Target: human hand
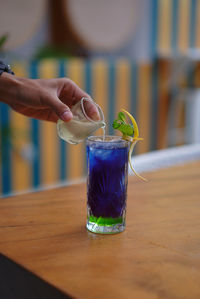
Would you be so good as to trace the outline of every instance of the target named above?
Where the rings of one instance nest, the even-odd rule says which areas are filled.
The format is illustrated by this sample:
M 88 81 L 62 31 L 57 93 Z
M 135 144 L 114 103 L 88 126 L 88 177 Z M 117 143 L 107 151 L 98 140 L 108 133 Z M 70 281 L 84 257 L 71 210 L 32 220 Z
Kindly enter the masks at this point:
M 71 80 L 67 78 L 47 79 L 29 79 L 17 77 L 6 73 L 3 73 L 0 78 L 0 88 L 1 100 L 9 105 L 14 110 L 27 116 L 38 119 L 56 122 L 59 118 L 66 122 L 72 120 L 73 115 L 70 109 L 83 97 L 91 99 L 89 95 L 80 88 Z M 89 102 L 87 106 L 87 113 L 90 118 L 97 120 L 100 118 L 98 111 L 95 105 Z

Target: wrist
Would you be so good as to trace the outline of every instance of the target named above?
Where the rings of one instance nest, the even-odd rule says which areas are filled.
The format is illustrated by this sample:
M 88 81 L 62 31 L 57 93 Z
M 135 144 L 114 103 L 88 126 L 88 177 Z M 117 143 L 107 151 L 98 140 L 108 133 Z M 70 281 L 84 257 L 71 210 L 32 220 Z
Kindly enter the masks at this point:
M 12 74 L 5 72 L 3 72 L 0 77 L 0 100 L 5 103 L 9 104 L 12 100 L 12 103 L 16 99 L 20 84 L 20 79 L 17 77 L 12 75 Z

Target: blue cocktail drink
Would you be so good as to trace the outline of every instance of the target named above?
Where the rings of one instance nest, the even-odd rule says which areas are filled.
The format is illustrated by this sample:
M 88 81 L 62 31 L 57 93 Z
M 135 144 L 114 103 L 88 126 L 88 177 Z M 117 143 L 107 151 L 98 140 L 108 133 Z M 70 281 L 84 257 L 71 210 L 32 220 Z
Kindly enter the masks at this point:
M 88 212 L 87 221 L 87 229 L 96 233 L 117 233 L 123 231 L 125 228 L 126 200 L 127 194 L 128 170 L 128 158 L 129 142 L 126 141 L 116 136 L 106 136 L 105 140 L 101 137 L 93 137 L 88 137 L 87 144 L 87 155 L 88 177 L 87 188 L 88 186 L 87 199 L 87 208 Z

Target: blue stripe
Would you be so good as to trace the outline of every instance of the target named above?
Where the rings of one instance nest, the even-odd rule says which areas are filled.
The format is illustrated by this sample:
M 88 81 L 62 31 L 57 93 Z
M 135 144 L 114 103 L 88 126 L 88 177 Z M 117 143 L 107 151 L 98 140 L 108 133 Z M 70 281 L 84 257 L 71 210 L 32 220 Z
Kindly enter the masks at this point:
M 109 80 L 108 87 L 108 118 L 107 122 L 108 126 L 108 134 L 113 135 L 114 135 L 114 130 L 112 126 L 112 124 L 115 118 L 116 118 L 115 111 L 115 104 L 116 96 L 115 98 L 116 90 L 116 70 L 115 63 L 111 61 L 107 63 L 109 64 L 108 74 L 108 82 Z
M 150 135 L 149 137 L 150 141 L 150 150 L 155 150 L 157 145 L 157 139 L 158 113 L 158 62 L 154 62 L 156 63 L 153 63 L 151 79 L 152 80 L 151 84 L 152 88 L 151 93 L 151 103 L 150 107 L 151 111 L 149 112 L 151 116 L 151 120 Z
M 196 24 L 197 2 L 196 0 L 191 0 L 190 3 L 190 17 L 189 34 L 189 46 L 191 47 L 195 47 L 196 33 Z
M 60 180 L 66 180 L 67 176 L 66 167 L 67 160 L 66 155 L 67 157 L 67 149 L 66 142 L 64 140 L 60 140 L 60 158 L 59 156 L 60 160 Z
M 61 139 L 60 138 L 59 143 L 60 147 L 59 148 L 60 153 L 59 158 L 59 176 L 61 181 L 62 181 L 66 180 L 67 176 L 67 171 L 66 167 L 67 161 L 67 145 L 65 141 Z M 61 77 L 67 77 L 67 62 L 64 60 L 60 60 L 58 67 L 58 76 Z
M 155 57 L 157 51 L 158 33 L 158 0 L 152 0 L 152 4 L 151 19 L 152 20 L 151 27 L 151 53 L 152 57 Z
M 193 88 L 193 87 L 195 84 L 195 75 L 197 66 L 195 67 L 193 67 L 188 70 L 186 74 L 186 78 L 187 86 L 191 88 Z
M 93 98 L 93 90 L 92 85 L 93 87 L 92 75 L 91 62 L 90 60 L 86 60 L 85 63 L 84 76 L 85 80 L 85 84 L 84 88 L 87 93 Z M 83 175 L 86 175 L 87 171 L 87 167 L 86 150 L 85 152 L 86 146 L 84 142 L 84 146 L 83 151 L 82 153 L 84 158 L 83 161 Z M 94 100 L 95 102 L 95 99 Z
M 89 95 L 93 96 L 92 83 L 91 67 L 91 61 L 89 60 L 88 59 L 85 63 L 85 90 Z
M 172 51 L 176 51 L 177 49 L 177 45 L 178 29 L 178 14 L 179 4 L 179 0 L 173 0 L 172 3 L 172 14 L 171 31 L 171 45 Z
M 40 125 L 39 121 L 35 119 L 31 119 L 31 140 L 35 151 L 35 155 L 33 160 L 32 163 L 32 185 L 33 187 L 37 187 L 39 186 L 41 182 L 41 177 L 40 160 Z M 38 78 L 38 64 L 36 61 L 32 61 L 30 65 L 30 77 L 34 79 Z
M 41 183 L 41 179 L 40 158 L 40 141 L 39 143 L 40 137 L 40 125 L 39 121 L 35 119 L 31 119 L 31 138 L 33 146 L 35 151 L 35 155 L 33 160 L 32 163 L 32 186 L 34 187 L 38 187 Z
M 2 194 L 5 195 L 10 192 L 11 192 L 12 185 L 11 183 L 12 179 L 11 162 L 11 146 L 10 141 L 11 137 L 10 118 L 10 108 L 6 105 L 2 103 L 0 103 L 0 138 L 1 138 L 0 142 L 1 146 L 0 155 L 1 155 L 0 159 L 1 167 L 2 187 Z M 19 175 L 21 174 L 16 174 Z
M 132 115 L 136 118 L 137 116 L 137 104 L 138 82 L 138 67 L 135 63 L 131 62 L 131 78 L 130 95 L 130 110 Z

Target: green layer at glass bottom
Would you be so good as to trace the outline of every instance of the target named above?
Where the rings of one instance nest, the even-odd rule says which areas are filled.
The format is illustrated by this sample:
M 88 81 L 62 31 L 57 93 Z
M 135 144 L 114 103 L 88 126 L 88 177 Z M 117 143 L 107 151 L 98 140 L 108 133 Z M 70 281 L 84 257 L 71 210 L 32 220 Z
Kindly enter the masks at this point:
M 121 217 L 116 218 L 108 217 L 101 217 L 89 216 L 89 222 L 91 222 L 97 224 L 99 226 L 112 226 L 114 225 L 123 223 L 123 218 Z

